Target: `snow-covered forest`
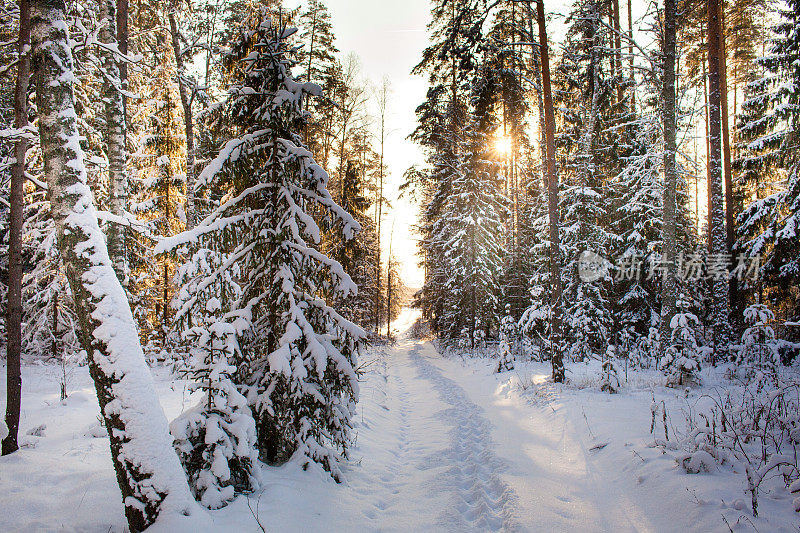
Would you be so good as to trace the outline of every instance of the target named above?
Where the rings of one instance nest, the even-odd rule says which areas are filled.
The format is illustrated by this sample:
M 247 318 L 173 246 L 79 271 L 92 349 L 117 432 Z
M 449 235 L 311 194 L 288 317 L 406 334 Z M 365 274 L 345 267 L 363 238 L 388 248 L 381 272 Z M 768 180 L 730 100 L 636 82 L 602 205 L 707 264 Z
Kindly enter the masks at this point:
M 402 80 L 369 78 L 356 54 L 339 50 L 336 20 L 353 19 L 366 32 L 376 12 L 322 0 L 0 0 L 0 339 L 1 402 L 0 531 L 739 531 L 795 531 L 800 521 L 800 142 L 800 0 L 428 0 L 419 32 L 426 40 L 406 70 L 426 87 L 411 131 L 396 129 Z M 400 133 L 420 155 L 400 168 L 390 154 Z M 396 220 L 414 220 L 415 253 L 395 241 Z M 425 275 L 421 286 L 404 276 L 411 264 Z M 410 52 L 384 52 L 388 63 Z

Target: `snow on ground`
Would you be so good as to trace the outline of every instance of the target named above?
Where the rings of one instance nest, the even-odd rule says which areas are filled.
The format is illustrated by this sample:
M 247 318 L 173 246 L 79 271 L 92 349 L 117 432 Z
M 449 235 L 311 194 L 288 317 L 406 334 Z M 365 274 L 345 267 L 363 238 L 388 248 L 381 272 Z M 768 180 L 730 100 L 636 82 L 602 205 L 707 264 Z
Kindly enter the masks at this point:
M 361 358 L 365 373 L 356 428 L 358 437 L 345 470 L 346 483 L 338 485 L 316 468 L 304 472 L 296 464 L 264 469 L 264 487 L 259 493 L 240 497 L 224 509 L 211 512 L 210 529 L 221 531 L 414 531 L 730 531 L 726 522 L 736 531 L 796 531 L 798 523 L 786 491 L 775 487 L 760 498 L 760 519 L 751 518 L 743 475 L 725 471 L 699 475 L 684 474 L 671 455 L 649 445 L 651 395 L 664 402 L 675 426 L 700 393 L 666 390 L 658 373 L 635 373 L 621 394 L 609 395 L 598 391 L 595 366 L 572 365 L 571 385 L 547 384 L 548 366 L 535 363 L 518 364 L 516 371 L 493 375 L 493 361 L 481 358 L 441 358 L 431 344 L 401 335 L 395 346 L 373 348 Z M 103 429 L 99 427 L 96 398 L 86 368 L 74 369 L 69 379 L 69 399 L 59 402 L 60 369 L 54 366 L 25 366 L 21 432 L 24 449 L 0 461 L 0 531 L 124 531 L 125 522 Z M 157 392 L 170 420 L 194 403 L 182 381 L 171 378 L 166 368 L 155 369 Z M 393 326 L 399 333 L 410 327 L 417 315 L 407 309 Z M 0 380 L 5 385 L 5 368 L 1 369 Z

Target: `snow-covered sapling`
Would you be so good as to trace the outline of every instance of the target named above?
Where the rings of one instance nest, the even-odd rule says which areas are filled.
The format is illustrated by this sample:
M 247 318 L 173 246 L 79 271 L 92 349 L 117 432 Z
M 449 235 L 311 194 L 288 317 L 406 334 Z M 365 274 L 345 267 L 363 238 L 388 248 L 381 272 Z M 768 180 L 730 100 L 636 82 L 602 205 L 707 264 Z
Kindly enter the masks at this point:
M 700 361 L 696 333 L 700 325 L 698 317 L 688 311 L 688 303 L 684 300 L 680 300 L 677 306 L 679 310 L 672 318 L 670 322 L 670 343 L 663 358 L 660 362 L 660 367 L 667 375 L 667 386 L 676 387 L 692 384 L 697 384 L 699 379 L 697 375 L 700 369 Z
M 609 345 L 604 354 L 602 364 L 602 369 L 601 390 L 605 392 L 614 393 L 618 392 L 620 385 L 618 373 L 615 362 L 616 356 L 616 349 L 614 345 Z
M 743 332 L 741 342 L 741 349 L 737 362 L 740 367 L 744 367 L 749 378 L 756 378 L 760 383 L 766 379 L 777 385 L 777 373 L 780 361 L 774 329 L 767 324 L 774 320 L 774 314 L 764 304 L 753 304 L 744 310 L 744 320 L 748 327 Z
M 174 420 L 170 427 L 176 449 L 185 469 L 195 496 L 204 506 L 213 509 L 222 507 L 233 499 L 235 491 L 253 490 L 256 484 L 254 469 L 257 460 L 255 423 L 245 398 L 238 390 L 231 377 L 237 370 L 231 363 L 238 351 L 234 325 L 214 315 L 220 310 L 219 300 L 212 298 L 207 302 L 207 312 L 200 325 L 188 329 L 186 336 L 194 346 L 191 353 L 189 374 L 196 380 L 192 388 L 204 391 L 200 403 Z
M 510 314 L 510 304 L 506 304 L 506 315 L 501 319 L 500 328 L 500 333 L 499 356 L 497 371 L 498 373 L 514 369 L 515 354 L 519 341 L 519 328 L 517 322 Z

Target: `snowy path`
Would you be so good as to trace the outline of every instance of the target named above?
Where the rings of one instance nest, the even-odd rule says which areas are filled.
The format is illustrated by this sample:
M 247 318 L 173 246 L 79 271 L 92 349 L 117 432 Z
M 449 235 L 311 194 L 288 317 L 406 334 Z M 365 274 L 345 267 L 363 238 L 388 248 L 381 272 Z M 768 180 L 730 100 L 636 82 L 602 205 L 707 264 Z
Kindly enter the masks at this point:
M 590 444 L 581 440 L 583 432 L 551 407 L 525 405 L 522 412 L 517 401 L 503 400 L 483 375 L 476 375 L 458 363 L 440 358 L 431 344 L 403 337 L 396 345 L 384 351 L 376 361 L 379 391 L 370 386 L 362 400 L 365 422 L 359 429 L 358 453 L 363 454 L 358 468 L 349 472 L 349 496 L 356 501 L 369 501 L 372 505 L 363 510 L 363 528 L 382 530 L 502 531 L 570 531 L 577 529 L 597 531 L 654 531 L 641 512 L 618 491 L 609 491 L 609 482 L 590 469 Z
M 417 523 L 421 527 L 434 525 L 449 530 L 477 530 L 484 531 L 517 530 L 513 510 L 516 495 L 500 477 L 506 465 L 494 454 L 490 423 L 456 383 L 448 378 L 423 355 L 423 344 L 404 339 L 379 359 L 380 372 L 386 385 L 377 408 L 386 411 L 379 428 L 362 426 L 359 434 L 363 470 L 351 472 L 350 485 L 356 496 L 373 500 L 374 509 L 366 509 L 363 515 L 380 529 Z M 390 442 L 377 442 L 388 434 Z
M 571 388 L 545 384 L 547 365 L 530 363 L 509 374 L 493 374 L 493 361 L 479 358 L 447 359 L 437 354 L 432 344 L 401 335 L 395 346 L 371 348 L 361 359 L 365 369 L 355 427 L 356 440 L 344 469 L 347 483 L 337 484 L 316 466 L 304 471 L 295 463 L 264 470 L 263 489 L 212 513 L 212 531 L 367 531 L 486 532 L 501 531 L 601 531 L 614 532 L 729 531 L 721 515 L 737 530 L 753 530 L 736 500 L 744 497 L 739 476 L 723 478 L 721 472 L 695 477 L 681 473 L 670 455 L 648 446 L 651 383 L 632 383 L 627 393 L 608 396 L 592 383 L 580 387 L 580 379 L 592 379 L 594 370 L 574 376 Z M 125 531 L 125 524 L 104 432 L 97 424 L 97 405 L 86 368 L 75 369 L 66 402 L 58 401 L 57 367 L 25 366 L 23 372 L 26 394 L 23 404 L 22 434 L 46 423 L 42 436 L 24 435 L 25 449 L 0 461 L 0 531 Z M 168 417 L 173 418 L 194 403 L 183 381 L 173 379 L 165 368 L 156 368 L 156 387 Z M 796 526 L 785 491 L 763 498 L 763 517 L 775 516 L 771 522 L 757 521 L 760 531 L 792 531 Z M 683 400 L 662 389 L 659 397 L 670 402 L 670 412 L 680 412 Z M 407 309 L 395 325 L 399 333 L 411 325 L 416 315 Z M 529 386 L 524 392 L 517 385 L 521 380 Z M 0 367 L 0 384 L 5 382 L 4 368 Z

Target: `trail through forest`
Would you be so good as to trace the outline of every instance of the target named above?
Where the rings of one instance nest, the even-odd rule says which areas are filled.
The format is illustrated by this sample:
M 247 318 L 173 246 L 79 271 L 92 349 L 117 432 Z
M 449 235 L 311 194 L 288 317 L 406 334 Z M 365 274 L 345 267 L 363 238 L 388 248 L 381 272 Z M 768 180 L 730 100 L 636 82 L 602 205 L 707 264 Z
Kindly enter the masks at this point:
M 345 483 L 337 484 L 314 463 L 305 472 L 297 462 L 263 469 L 261 490 L 238 497 L 225 508 L 209 512 L 209 531 L 403 531 L 728 531 L 725 521 L 741 529 L 749 522 L 741 476 L 721 470 L 707 475 L 682 474 L 673 456 L 651 445 L 649 401 L 654 387 L 644 378 L 630 382 L 626 394 L 610 395 L 597 391 L 594 367 L 576 367 L 569 386 L 550 383 L 547 363 L 518 363 L 516 371 L 495 374 L 493 358 L 441 356 L 430 342 L 412 338 L 408 331 L 418 315 L 407 308 L 393 325 L 398 341 L 390 346 L 376 346 L 363 353 L 360 400 L 354 423 L 356 438 L 344 467 Z M 51 365 L 27 365 L 22 368 L 26 392 L 21 425 L 23 446 L 19 453 L 0 458 L 0 493 L 6 494 L 9 513 L 0 513 L 0 531 L 56 530 L 93 531 L 126 531 L 126 527 L 111 465 L 106 433 L 99 425 L 93 387 L 85 367 L 70 369 L 67 401 L 58 400 L 59 369 Z M 154 371 L 157 393 L 169 420 L 196 403 L 199 393 L 189 394 L 186 381 L 175 378 L 166 367 L 156 366 Z M 763 496 L 761 519 L 752 519 L 761 531 L 791 531 L 793 526 L 785 490 Z M 656 392 L 657 401 L 665 398 L 670 412 L 680 412 L 679 399 L 669 391 Z
M 375 398 L 363 398 L 365 412 L 378 408 L 387 411 L 374 425 L 360 427 L 358 440 L 371 448 L 374 439 L 384 438 L 389 452 L 364 464 L 361 472 L 355 472 L 351 484 L 354 491 L 373 501 L 376 510 L 365 509 L 367 519 L 380 520 L 379 529 L 416 524 L 434 524 L 451 531 L 566 530 L 644 531 L 651 526 L 634 504 L 622 494 L 609 492 L 603 485 L 601 473 L 591 461 L 589 448 L 579 432 L 565 416 L 566 410 L 551 409 L 546 401 L 535 407 L 500 400 L 493 387 L 480 387 L 476 380 L 485 380 L 457 363 L 440 357 L 431 343 L 410 338 L 403 333 L 396 345 L 381 353 L 377 362 L 379 375 L 386 384 L 384 395 L 375 391 L 376 405 L 366 404 Z M 399 329 L 411 311 L 397 321 Z

